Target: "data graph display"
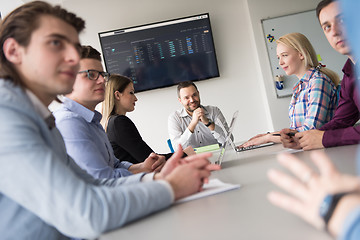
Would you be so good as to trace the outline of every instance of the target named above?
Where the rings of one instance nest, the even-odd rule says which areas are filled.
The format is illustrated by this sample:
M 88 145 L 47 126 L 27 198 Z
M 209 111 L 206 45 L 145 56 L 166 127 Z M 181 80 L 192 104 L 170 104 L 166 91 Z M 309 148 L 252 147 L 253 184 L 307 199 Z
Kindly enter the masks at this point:
M 136 92 L 152 89 L 170 86 L 178 83 L 182 81 L 194 81 L 218 77 L 219 75 L 215 50 L 210 23 L 209 14 L 206 13 L 193 16 L 128 28 L 120 29 L 99 33 L 99 36 L 106 68 L 109 73 L 116 73 L 130 77 L 133 81 Z

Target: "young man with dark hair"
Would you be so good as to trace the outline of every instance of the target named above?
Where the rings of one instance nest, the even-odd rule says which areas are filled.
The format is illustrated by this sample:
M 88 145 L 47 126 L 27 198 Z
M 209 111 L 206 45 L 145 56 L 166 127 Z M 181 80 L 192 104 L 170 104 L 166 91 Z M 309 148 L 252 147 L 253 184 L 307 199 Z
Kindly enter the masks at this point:
M 320 21 L 319 16 L 322 9 L 331 3 L 336 1 L 338 0 L 321 0 L 323 1 L 319 2 L 316 8 L 316 15 L 319 21 Z
M 44 2 L 34 1 L 19 7 L 4 18 L 0 28 L 0 41 L 1 45 L 0 62 L 1 75 L 0 84 L 0 208 L 1 216 L 0 225 L 1 239 L 67 239 L 71 237 L 82 238 L 96 238 L 103 232 L 116 228 L 136 219 L 169 206 L 175 200 L 201 190 L 202 183 L 210 174 L 210 170 L 219 168 L 209 164 L 207 159 L 211 154 L 196 155 L 181 160 L 181 152 L 176 153 L 173 158 L 169 159 L 160 173 L 155 176 L 159 180 L 142 183 L 144 174 L 137 174 L 125 178 L 96 180 L 79 168 L 67 154 L 63 140 L 47 107 L 59 94 L 67 94 L 72 91 L 75 78 L 79 69 L 80 53 L 81 46 L 78 35 L 84 26 L 84 21 L 60 7 L 54 7 Z
M 101 62 L 101 54 L 97 50 L 92 47 L 88 45 L 89 46 L 82 46 L 81 53 L 81 59 L 93 59 L 97 60 Z
M 225 119 L 220 109 L 214 106 L 204 106 L 200 104 L 200 95 L 196 85 L 192 82 L 188 81 L 179 83 L 177 88 L 178 100 L 183 106 L 183 108 L 172 113 L 168 118 L 168 130 L 171 142 L 176 148 L 179 144 L 184 148 L 190 146 L 194 148 L 214 144 L 224 144 L 225 140 L 226 134 L 223 130 L 228 131 L 229 129 Z
M 103 71 L 101 60 L 101 54 L 95 49 L 90 46 L 83 46 L 81 52 L 80 69 L 78 73 L 73 87 L 73 91 L 65 97 L 61 108 L 55 111 L 56 125 L 64 139 L 66 147 L 68 153 L 80 167 L 95 178 L 117 178 L 131 175 L 131 173 L 150 172 L 159 172 L 165 163 L 165 157 L 152 152 L 143 162 L 135 164 L 116 158 L 113 151 L 112 147 L 104 130 L 100 123 L 102 116 L 99 112 L 95 110 L 96 106 L 104 100 L 105 96 L 105 82 L 108 80 L 109 74 Z
M 286 134 L 297 131 L 287 129 L 281 130 L 281 139 L 284 146 L 291 148 L 302 148 L 308 150 L 319 148 L 356 144 L 360 142 L 360 125 L 353 126 L 360 118 L 360 108 L 359 93 L 354 71 L 356 60 L 353 55 L 346 37 L 345 30 L 343 24 L 343 17 L 339 6 L 339 2 L 335 0 L 325 0 L 320 2 L 316 10 L 319 20 L 321 26 L 327 39 L 332 47 L 338 52 L 349 57 L 343 68 L 344 76 L 341 83 L 341 87 L 339 103 L 332 120 L 317 130 L 312 130 L 296 133 L 295 137 L 291 137 Z

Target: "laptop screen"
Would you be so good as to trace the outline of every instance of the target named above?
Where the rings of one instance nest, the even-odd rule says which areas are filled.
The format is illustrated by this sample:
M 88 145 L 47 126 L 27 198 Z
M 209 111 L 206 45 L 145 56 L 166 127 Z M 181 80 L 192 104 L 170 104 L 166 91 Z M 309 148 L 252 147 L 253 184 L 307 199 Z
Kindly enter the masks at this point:
M 232 144 L 232 140 L 231 138 L 235 124 L 236 120 L 238 116 L 238 112 L 240 111 L 236 111 L 233 115 L 230 125 L 229 130 L 226 134 L 225 142 L 224 143 L 221 147 L 220 150 L 220 154 L 216 162 L 214 162 L 220 166 L 224 158 L 227 145 L 228 145 L 230 141 Z

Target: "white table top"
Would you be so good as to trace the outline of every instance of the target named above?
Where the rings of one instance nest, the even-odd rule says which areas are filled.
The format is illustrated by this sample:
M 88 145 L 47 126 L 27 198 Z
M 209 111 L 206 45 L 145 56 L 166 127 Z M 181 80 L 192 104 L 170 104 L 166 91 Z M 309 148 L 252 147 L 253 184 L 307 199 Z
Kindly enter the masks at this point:
M 173 206 L 157 213 L 129 224 L 121 228 L 105 234 L 100 237 L 101 240 L 118 239 L 147 239 L 166 240 L 204 239 L 208 240 L 229 239 L 290 239 L 294 240 L 313 239 L 319 240 L 332 239 L 327 233 L 317 230 L 299 218 L 272 205 L 266 200 L 266 194 L 277 187 L 269 182 L 266 176 L 267 170 L 272 167 L 281 168 L 276 159 L 276 153 L 290 150 L 284 148 L 279 144 L 268 147 L 237 153 L 231 149 L 226 152 L 225 160 L 222 165 L 222 170 L 212 173 L 212 178 L 217 178 L 226 183 L 240 184 L 242 188 Z M 353 145 L 326 149 L 325 150 L 340 170 L 352 174 L 356 174 L 355 160 L 358 145 Z M 309 161 L 309 151 L 300 151 L 295 154 L 305 161 Z M 212 161 L 216 158 L 218 154 L 214 154 Z

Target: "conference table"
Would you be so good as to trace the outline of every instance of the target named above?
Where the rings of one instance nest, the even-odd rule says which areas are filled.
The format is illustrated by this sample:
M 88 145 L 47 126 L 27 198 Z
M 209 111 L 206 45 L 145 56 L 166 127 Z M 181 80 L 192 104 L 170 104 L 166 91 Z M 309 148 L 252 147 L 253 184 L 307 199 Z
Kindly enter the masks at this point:
M 330 235 L 324 231 L 317 230 L 306 222 L 294 215 L 274 206 L 265 197 L 270 190 L 280 190 L 268 180 L 266 174 L 270 168 L 284 169 L 278 163 L 276 159 L 277 154 L 283 152 L 293 153 L 304 161 L 310 163 L 310 151 L 297 151 L 283 148 L 281 143 L 266 147 L 237 153 L 232 149 L 228 149 L 225 154 L 225 159 L 222 164 L 222 169 L 212 173 L 211 178 L 216 178 L 226 183 L 241 184 L 241 188 L 174 205 L 166 209 L 126 225 L 120 228 L 102 235 L 100 240 L 127 239 L 141 239 L 172 240 L 203 239 L 207 240 L 230 239 L 274 239 L 309 240 L 313 239 L 320 240 L 333 239 Z M 357 174 L 356 165 L 357 145 L 351 145 L 320 150 L 325 151 L 340 171 L 352 174 Z M 215 161 L 220 151 L 215 151 L 210 161 Z

